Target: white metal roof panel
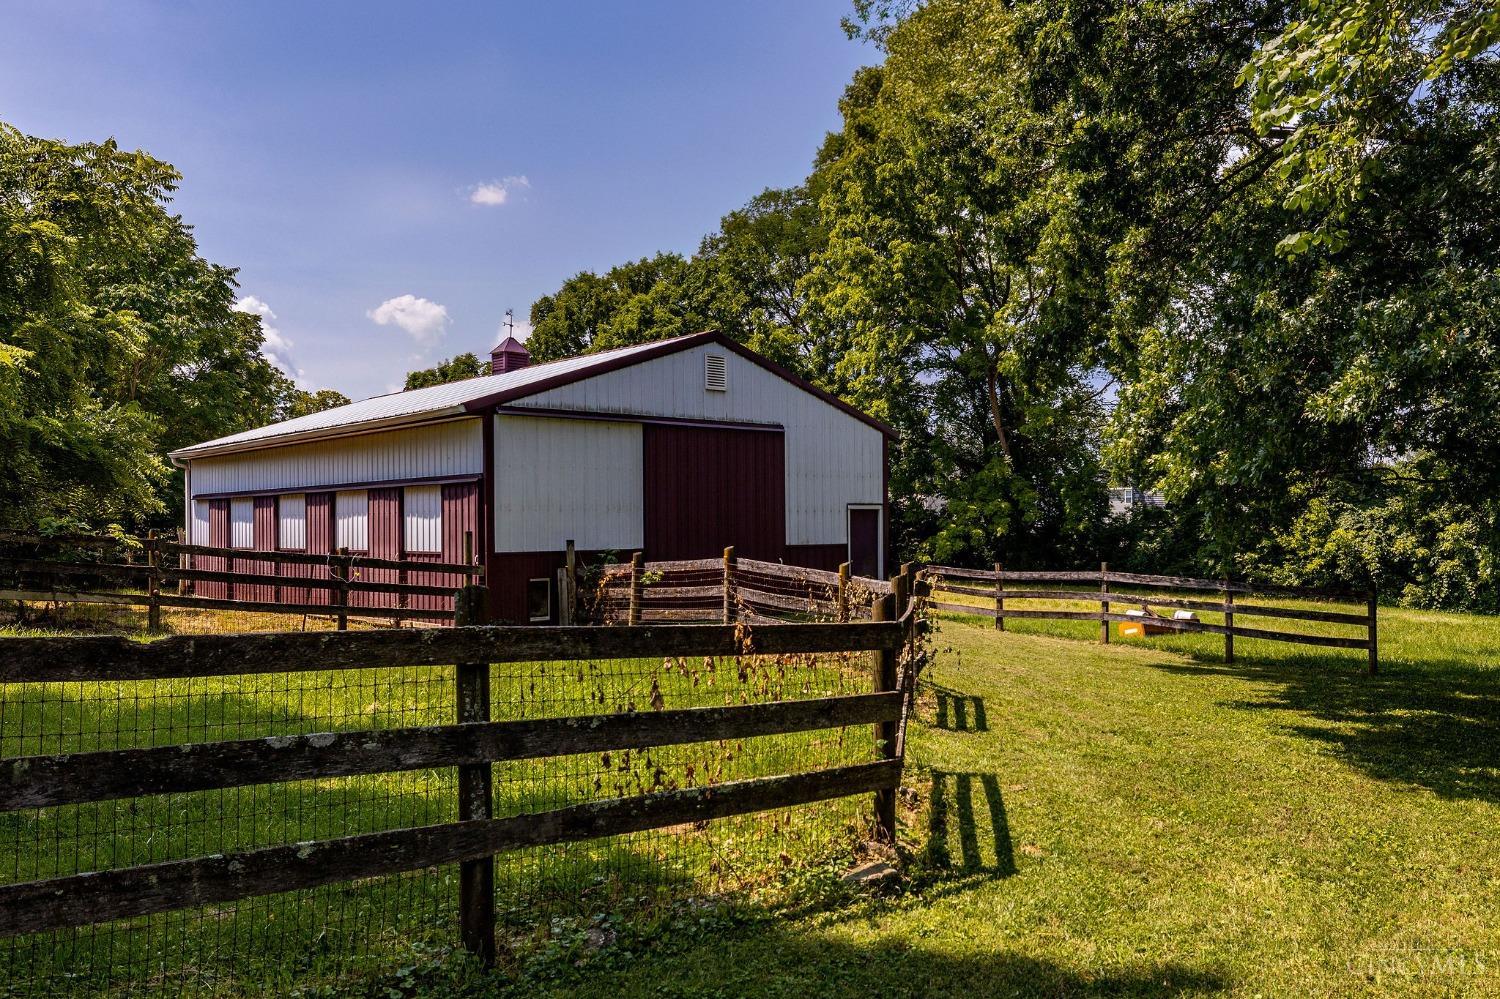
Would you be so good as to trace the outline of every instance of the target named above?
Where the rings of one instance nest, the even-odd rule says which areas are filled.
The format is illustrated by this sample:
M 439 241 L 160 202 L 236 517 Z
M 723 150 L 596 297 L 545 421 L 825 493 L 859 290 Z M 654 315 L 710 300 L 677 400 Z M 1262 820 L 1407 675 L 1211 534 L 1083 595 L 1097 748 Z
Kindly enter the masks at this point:
M 172 458 L 188 458 L 284 439 L 311 439 L 354 427 L 404 424 L 418 418 L 445 416 L 461 412 L 465 404 L 550 379 L 614 363 L 634 353 L 660 350 L 663 342 L 659 341 L 528 366 L 516 371 L 379 396 L 193 445 L 170 453 Z

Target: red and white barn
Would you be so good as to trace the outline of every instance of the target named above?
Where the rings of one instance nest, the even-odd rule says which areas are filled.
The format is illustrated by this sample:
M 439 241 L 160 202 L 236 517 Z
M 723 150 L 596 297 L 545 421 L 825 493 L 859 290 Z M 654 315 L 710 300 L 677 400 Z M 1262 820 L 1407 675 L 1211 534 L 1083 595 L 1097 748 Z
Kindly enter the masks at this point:
M 888 427 L 742 346 L 715 333 L 705 333 L 532 366 L 523 346 L 509 338 L 492 352 L 492 375 L 387 395 L 180 449 L 170 456 L 186 475 L 187 529 L 191 543 L 237 548 L 325 553 L 342 547 L 375 557 L 460 562 L 467 532 L 485 559 L 494 615 L 503 621 L 555 620 L 554 581 L 570 539 L 585 558 L 597 553 L 643 551 L 649 561 L 711 557 L 732 544 L 742 556 L 830 569 L 847 560 L 859 576 L 885 574 Z M 319 602 L 327 593 L 280 587 L 286 602 Z M 250 560 L 235 560 L 236 571 L 264 572 Z M 353 602 L 381 600 L 386 594 L 357 593 Z

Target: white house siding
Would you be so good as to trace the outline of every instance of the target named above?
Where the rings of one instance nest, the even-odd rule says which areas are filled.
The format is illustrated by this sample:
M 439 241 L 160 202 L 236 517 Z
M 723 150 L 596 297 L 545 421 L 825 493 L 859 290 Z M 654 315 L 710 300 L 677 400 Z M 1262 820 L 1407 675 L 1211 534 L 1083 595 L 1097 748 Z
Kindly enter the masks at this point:
M 884 503 L 882 437 L 879 431 L 746 359 L 714 345 L 705 345 L 595 376 L 517 401 L 516 406 L 720 421 L 778 423 L 785 427 L 786 503 L 787 544 L 847 544 L 847 505 Z M 727 392 L 705 390 L 705 354 L 726 355 Z M 638 544 L 615 537 L 610 547 Z M 555 539 L 537 547 L 556 549 Z M 497 432 L 497 454 L 505 435 Z M 538 472 L 533 481 L 549 481 Z M 639 445 L 631 452 L 639 459 Z
M 243 492 L 277 492 L 377 482 L 481 474 L 483 461 L 482 426 L 479 417 L 413 428 L 273 448 L 236 455 L 192 460 L 191 488 L 195 496 Z
M 642 435 L 640 424 L 508 416 L 499 416 L 496 425 L 494 531 L 496 552 L 557 551 L 571 538 L 583 550 L 638 548 L 643 544 L 643 509 Z
M 278 540 L 280 549 L 299 550 L 306 548 L 306 509 L 305 494 L 287 494 L 280 496 L 278 504 Z

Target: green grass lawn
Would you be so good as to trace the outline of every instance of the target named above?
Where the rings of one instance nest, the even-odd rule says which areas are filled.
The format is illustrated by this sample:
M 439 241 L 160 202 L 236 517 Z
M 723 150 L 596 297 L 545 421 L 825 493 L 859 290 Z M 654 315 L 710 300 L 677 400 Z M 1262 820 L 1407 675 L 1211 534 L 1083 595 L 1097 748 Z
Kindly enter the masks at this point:
M 999 635 L 986 619 L 946 616 L 935 638 L 939 650 L 909 742 L 908 785 L 917 792 L 903 832 L 913 854 L 904 891 L 726 928 L 694 929 L 548 965 L 516 992 L 603 997 L 676 996 L 1316 995 L 1493 995 L 1500 990 L 1500 621 L 1469 616 L 1382 609 L 1382 674 L 1365 676 L 1363 652 L 1329 652 L 1241 639 L 1236 666 L 1223 665 L 1217 636 L 1176 636 L 1105 647 L 1079 640 L 1098 626 L 1024 622 Z

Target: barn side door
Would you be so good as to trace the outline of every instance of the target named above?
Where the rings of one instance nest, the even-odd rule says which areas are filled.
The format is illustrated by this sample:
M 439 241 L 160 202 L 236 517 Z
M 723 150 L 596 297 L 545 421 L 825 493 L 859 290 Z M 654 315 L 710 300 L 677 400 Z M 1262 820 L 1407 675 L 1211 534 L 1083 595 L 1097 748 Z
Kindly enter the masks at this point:
M 774 561 L 784 558 L 786 537 L 784 437 L 781 431 L 647 424 L 643 428 L 644 546 L 646 557 L 652 561 L 718 557 L 726 546 L 734 546 L 739 556 Z
M 850 506 L 848 510 L 849 561 L 853 575 L 869 578 L 880 578 L 881 522 L 882 510 L 878 507 L 867 507 Z

